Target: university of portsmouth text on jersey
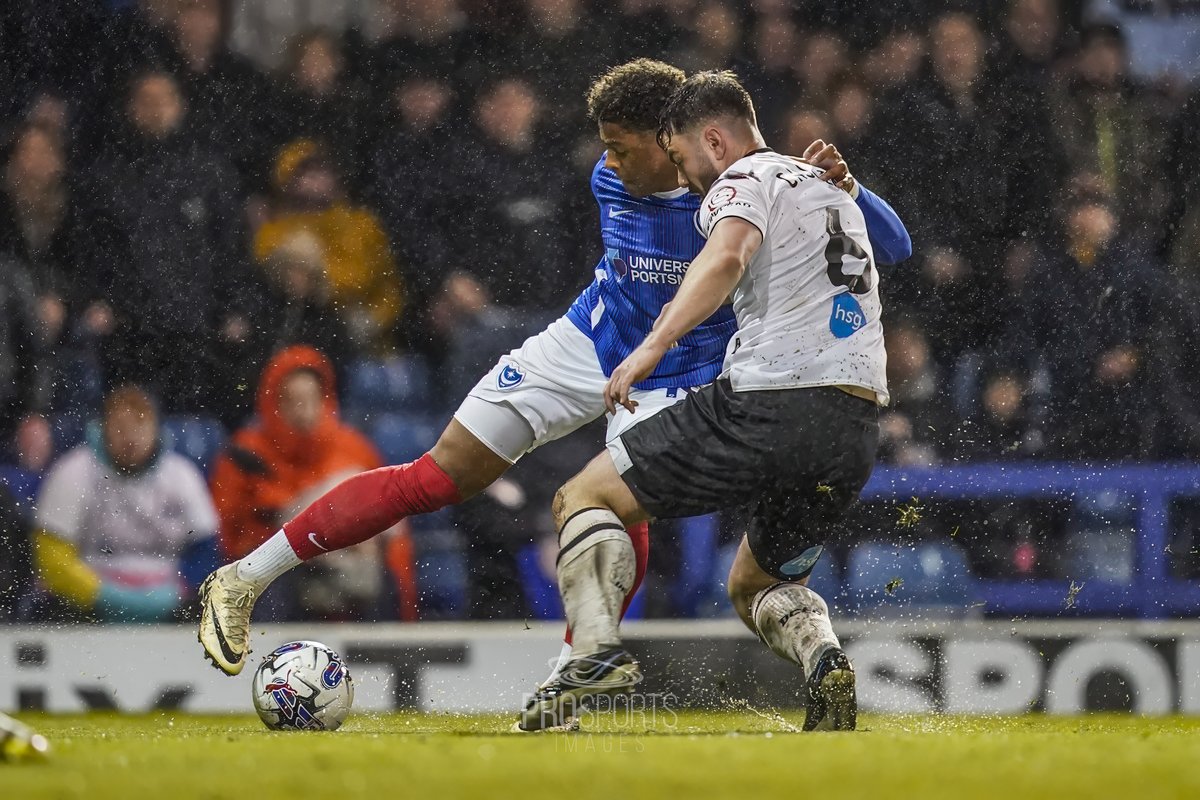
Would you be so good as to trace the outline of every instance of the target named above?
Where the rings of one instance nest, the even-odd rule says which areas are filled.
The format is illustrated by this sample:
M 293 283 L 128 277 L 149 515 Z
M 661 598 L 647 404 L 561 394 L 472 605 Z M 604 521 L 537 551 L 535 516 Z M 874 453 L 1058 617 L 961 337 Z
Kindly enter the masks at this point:
M 653 257 L 633 255 L 628 260 L 629 280 L 652 284 L 679 285 L 682 281 L 691 262 Z

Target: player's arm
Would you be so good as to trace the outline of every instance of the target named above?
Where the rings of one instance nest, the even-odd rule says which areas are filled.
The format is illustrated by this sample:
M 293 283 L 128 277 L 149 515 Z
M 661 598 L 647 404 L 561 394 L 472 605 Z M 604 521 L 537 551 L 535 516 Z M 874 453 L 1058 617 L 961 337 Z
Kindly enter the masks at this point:
M 736 286 L 749 262 L 762 243 L 764 237 L 757 226 L 737 216 L 726 216 L 715 225 L 704 247 L 689 268 L 674 299 L 664 307 L 649 335 L 614 371 L 605 388 L 604 397 L 607 410 L 614 412 L 618 404 L 632 411 L 637 404 L 629 398 L 632 387 L 650 374 L 665 354 L 676 342 L 719 309 Z
M 115 583 L 102 580 L 98 573 L 88 565 L 73 543 L 45 529 L 35 531 L 33 542 L 34 565 L 43 584 L 52 594 L 84 610 L 90 610 L 103 620 L 143 622 L 157 621 L 167 618 L 178 603 L 177 591 L 169 584 L 140 588 L 127 588 Z
M 81 557 L 74 544 L 44 529 L 36 530 L 32 538 L 34 566 L 43 585 L 50 593 L 83 609 L 91 609 L 96 603 L 101 590 L 102 582 L 99 576 Z
M 807 148 L 802 156 L 803 160 L 826 171 L 820 177 L 849 193 L 863 213 L 868 235 L 876 262 L 883 265 L 895 265 L 912 256 L 912 244 L 910 236 L 898 215 L 886 201 L 866 188 L 851 174 L 847 163 L 835 146 L 818 139 Z
M 856 182 L 852 196 L 863 214 L 869 239 L 877 264 L 894 265 L 906 260 L 912 255 L 912 245 L 911 238 L 903 223 L 892 207 L 884 199 L 873 193 L 860 183 Z

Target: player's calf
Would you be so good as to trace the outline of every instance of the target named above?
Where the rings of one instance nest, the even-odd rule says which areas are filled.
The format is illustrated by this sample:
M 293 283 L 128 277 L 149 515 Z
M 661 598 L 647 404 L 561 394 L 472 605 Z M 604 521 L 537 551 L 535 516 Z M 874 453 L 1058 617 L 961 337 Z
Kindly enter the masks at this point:
M 646 515 L 621 478 L 608 454 L 604 452 L 557 492 L 552 509 L 559 529 L 560 548 L 557 567 L 559 587 L 572 636 L 573 657 L 585 657 L 620 644 L 617 628 L 624 605 L 637 577 L 638 557 L 625 526 L 645 519 Z
M 629 536 L 619 518 L 608 509 L 589 508 L 577 511 L 566 519 L 560 530 L 560 547 L 557 566 L 559 586 L 573 639 L 573 658 L 589 656 L 604 650 L 620 646 L 620 639 L 617 631 L 621 610 L 636 575 L 636 556 Z

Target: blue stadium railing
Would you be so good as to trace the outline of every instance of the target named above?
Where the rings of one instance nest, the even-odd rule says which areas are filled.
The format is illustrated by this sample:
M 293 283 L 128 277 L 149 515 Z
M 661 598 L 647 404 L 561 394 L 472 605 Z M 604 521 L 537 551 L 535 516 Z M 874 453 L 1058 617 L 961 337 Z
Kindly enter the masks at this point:
M 861 495 L 864 503 L 908 503 L 913 498 L 935 514 L 938 502 L 977 500 L 1013 501 L 1027 499 L 1060 500 L 1075 504 L 1105 492 L 1119 492 L 1133 508 L 1133 566 L 1128 583 L 1087 578 L 1085 591 L 1073 593 L 1070 580 L 969 578 L 971 605 L 989 615 L 1049 616 L 1076 615 L 1157 618 L 1200 616 L 1200 580 L 1183 580 L 1171 577 L 1168 558 L 1170 501 L 1179 497 L 1200 498 L 1200 467 L 1190 464 L 1153 464 L 1114 466 L 1030 462 L 918 468 L 878 467 Z M 713 582 L 722 580 L 722 565 L 718 564 L 718 520 L 712 515 L 681 521 L 681 556 L 678 576 L 671 590 L 676 609 L 686 617 L 711 613 Z M 869 613 L 872 601 L 856 602 L 847 583 L 845 600 Z M 1064 600 L 1071 595 L 1071 608 Z
M 1175 579 L 1170 574 L 1168 521 L 1171 501 L 1178 497 L 1200 497 L 1200 468 L 1192 464 L 1154 464 L 1115 466 L 1046 463 L 1042 464 L 1002 464 L 917 468 L 882 467 L 876 470 L 861 496 L 865 502 L 905 501 L 914 496 L 924 503 L 941 500 L 1056 498 L 1070 500 L 1086 494 L 1112 490 L 1133 496 L 1135 512 L 1135 568 L 1128 584 L 1094 582 L 1075 598 L 1074 610 L 1079 614 L 1134 616 L 1144 618 L 1176 617 L 1200 614 L 1200 581 Z M 1067 580 L 1022 580 L 980 579 L 976 588 L 989 614 L 1050 615 L 1061 613 L 1070 588 Z

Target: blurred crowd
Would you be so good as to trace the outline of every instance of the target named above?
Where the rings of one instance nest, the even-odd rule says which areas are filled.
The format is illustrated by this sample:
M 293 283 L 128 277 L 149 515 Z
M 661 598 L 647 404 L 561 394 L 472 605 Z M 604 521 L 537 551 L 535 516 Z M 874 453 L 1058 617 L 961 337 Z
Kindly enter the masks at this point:
M 882 413 L 883 460 L 901 465 L 1038 459 L 1102 461 L 1194 459 L 1200 448 L 1200 101 L 1187 68 L 1136 69 L 1139 47 L 1168 54 L 1175 33 L 1200 19 L 1193 4 L 1020 0 L 1008 2 L 737 0 L 384 0 L 323 4 L 205 0 L 9 0 L 0 18 L 0 449 L 10 475 L 0 486 L 0 528 L 32 531 L 0 558 L 0 593 L 35 616 L 58 603 L 99 618 L 170 618 L 208 564 L 245 553 L 330 482 L 389 460 L 417 455 L 484 368 L 567 307 L 601 255 L 588 174 L 602 150 L 582 106 L 588 81 L 607 67 L 644 54 L 688 69 L 733 68 L 753 93 L 768 143 L 795 154 L 819 137 L 836 143 L 859 179 L 894 205 L 915 241 L 914 259 L 886 271 L 883 284 L 893 405 Z M 528 614 L 504 587 L 544 565 L 544 553 L 505 557 L 547 525 L 544 499 L 596 445 L 594 437 L 523 472 L 422 535 L 404 527 L 295 586 L 278 612 L 411 617 L 420 576 L 461 539 L 473 543 L 464 573 L 492 576 L 455 615 L 483 605 Z M 221 445 L 197 461 L 179 457 L 181 432 L 198 419 Z M 39 584 L 3 583 L 36 563 Z M 174 441 L 159 423 L 181 423 Z

